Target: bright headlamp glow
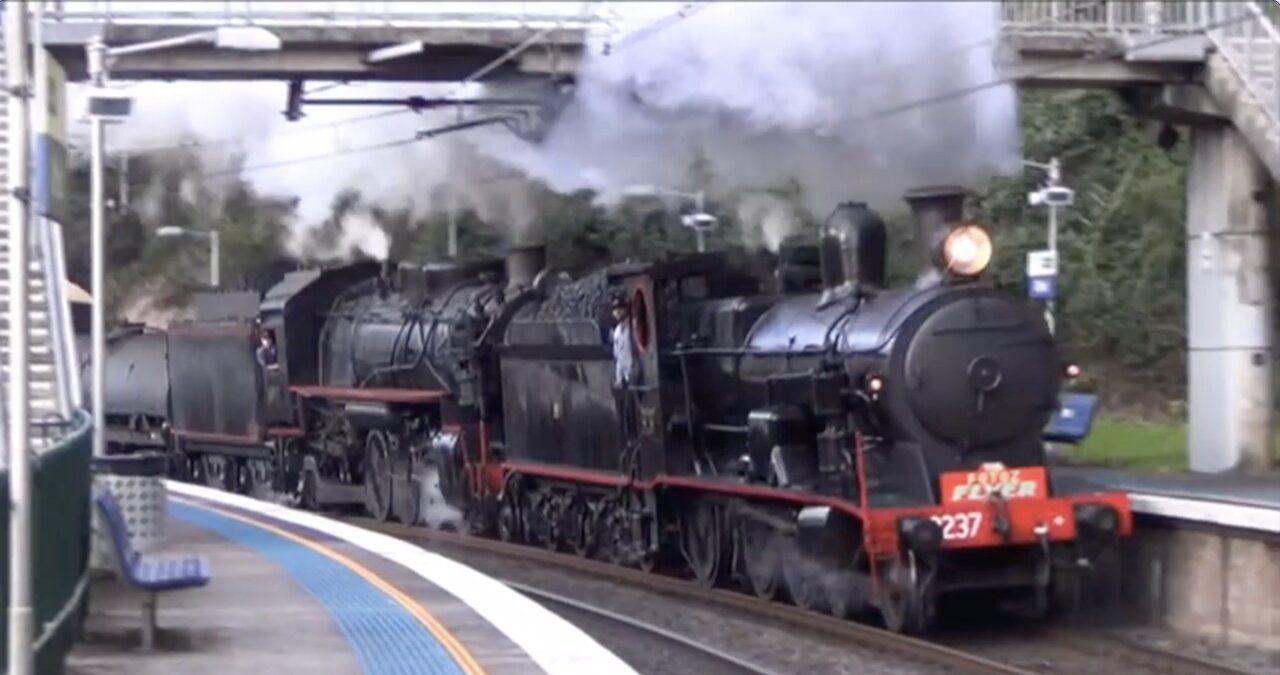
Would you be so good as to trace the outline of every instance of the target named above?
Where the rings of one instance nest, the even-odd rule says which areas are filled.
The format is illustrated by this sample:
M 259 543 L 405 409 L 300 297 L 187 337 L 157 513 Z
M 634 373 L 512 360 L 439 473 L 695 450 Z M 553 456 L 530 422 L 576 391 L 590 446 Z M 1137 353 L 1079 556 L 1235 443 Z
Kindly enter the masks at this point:
M 987 232 L 980 227 L 973 225 L 964 225 L 952 230 L 946 237 L 943 244 L 943 259 L 946 271 L 965 276 L 976 276 L 982 273 L 990 264 L 993 254 L 992 242 Z

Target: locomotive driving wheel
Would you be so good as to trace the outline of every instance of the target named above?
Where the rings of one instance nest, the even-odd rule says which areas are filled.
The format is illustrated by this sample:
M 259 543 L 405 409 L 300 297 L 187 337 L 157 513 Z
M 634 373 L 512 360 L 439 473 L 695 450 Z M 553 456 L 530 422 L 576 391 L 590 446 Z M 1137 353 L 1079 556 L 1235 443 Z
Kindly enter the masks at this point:
M 597 523 L 596 512 L 589 503 L 579 496 L 574 499 L 569 508 L 569 518 L 574 527 L 568 543 L 572 551 L 579 557 L 588 558 L 594 556 L 597 540 Z
M 743 571 L 752 590 L 757 597 L 771 601 L 777 596 L 780 586 L 782 555 L 778 545 L 778 538 L 770 526 L 750 521 L 744 521 L 740 530 Z
M 396 513 L 397 520 L 406 525 L 415 525 L 419 520 L 423 498 L 422 492 L 424 488 L 422 482 L 428 481 L 434 478 L 436 482 L 436 488 L 438 492 L 438 472 L 433 476 L 424 475 L 422 464 L 410 454 L 404 458 L 404 486 L 403 495 Z
M 879 600 L 880 613 L 887 628 L 893 632 L 919 634 L 928 630 L 933 624 L 936 613 L 936 600 L 932 591 L 932 571 L 922 570 L 912 554 L 905 560 L 898 559 L 891 562 L 882 573 Z
M 820 568 L 816 562 L 806 557 L 795 542 L 791 542 L 786 551 L 782 572 L 789 597 L 795 606 L 809 611 L 822 611 L 827 600 L 826 590 L 823 586 Z
M 223 457 L 211 454 L 204 454 L 201 459 L 203 467 L 202 475 L 206 485 L 218 489 L 227 489 L 231 487 L 229 472 L 229 462 Z
M 250 483 L 249 487 L 250 493 L 260 497 L 268 495 L 273 488 L 274 474 L 273 463 L 267 460 L 248 460 L 247 465 Z
M 252 495 L 253 489 L 253 480 L 249 463 L 247 460 L 237 460 L 233 463 L 229 463 L 229 467 L 233 471 L 235 479 L 235 493 L 247 496 Z
M 187 474 L 191 483 L 206 483 L 206 470 L 203 457 L 197 456 L 186 455 Z
M 698 499 L 687 514 L 681 518 L 680 525 L 684 557 L 697 583 L 702 586 L 712 587 L 724 580 L 732 559 L 732 549 L 729 544 L 730 538 L 725 536 L 720 506 L 709 499 Z
M 521 530 L 522 516 L 519 511 L 519 504 L 522 487 L 519 480 L 512 476 L 508 481 L 503 493 L 499 509 L 497 531 L 500 540 L 506 542 L 521 542 Z
M 383 522 L 389 520 L 391 514 L 393 493 L 392 484 L 391 462 L 388 439 L 384 433 L 376 431 L 368 435 L 365 446 L 364 482 L 366 507 L 371 517 Z

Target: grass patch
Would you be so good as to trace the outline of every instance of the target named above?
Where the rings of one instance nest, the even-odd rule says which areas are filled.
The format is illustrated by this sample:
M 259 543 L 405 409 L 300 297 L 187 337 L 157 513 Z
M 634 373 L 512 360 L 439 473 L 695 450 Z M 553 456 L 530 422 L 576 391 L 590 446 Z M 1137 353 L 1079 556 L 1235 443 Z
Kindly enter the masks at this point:
M 1187 430 L 1185 424 L 1163 424 L 1099 419 L 1095 421 L 1090 434 L 1083 444 L 1067 453 L 1073 459 L 1085 462 L 1151 470 L 1185 471 L 1188 465 L 1186 453 L 1187 441 Z
M 1090 435 L 1083 444 L 1067 453 L 1073 460 L 1093 464 L 1159 471 L 1184 471 L 1188 470 L 1187 451 L 1187 429 L 1185 423 L 1140 422 L 1099 419 L 1094 424 Z M 1272 450 L 1273 461 L 1280 465 L 1280 435 L 1276 435 Z

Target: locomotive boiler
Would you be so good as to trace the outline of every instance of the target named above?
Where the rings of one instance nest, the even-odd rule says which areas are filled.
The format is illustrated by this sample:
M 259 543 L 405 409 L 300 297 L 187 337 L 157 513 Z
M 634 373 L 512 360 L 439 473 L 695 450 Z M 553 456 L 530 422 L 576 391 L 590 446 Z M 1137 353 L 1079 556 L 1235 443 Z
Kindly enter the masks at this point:
M 978 227 L 946 228 L 962 221 L 963 192 L 928 188 L 907 195 L 918 223 L 936 250 L 935 264 L 922 278 L 929 282 L 906 288 L 885 289 L 885 228 L 879 217 L 862 203 L 842 204 L 828 221 L 820 255 L 822 288 L 782 298 L 738 297 L 689 304 L 681 310 L 691 319 L 678 350 L 690 375 L 693 400 L 710 404 L 704 414 L 724 469 L 731 465 L 755 480 L 777 485 L 841 491 L 822 477 L 834 473 L 850 497 L 849 433 L 859 433 L 878 444 L 866 468 L 868 480 L 882 485 L 872 499 L 926 504 L 938 498 L 932 475 L 997 462 L 1014 468 L 1043 462 L 1042 431 L 1057 407 L 1063 372 L 1052 335 L 1033 307 L 972 282 L 990 261 L 991 243 Z

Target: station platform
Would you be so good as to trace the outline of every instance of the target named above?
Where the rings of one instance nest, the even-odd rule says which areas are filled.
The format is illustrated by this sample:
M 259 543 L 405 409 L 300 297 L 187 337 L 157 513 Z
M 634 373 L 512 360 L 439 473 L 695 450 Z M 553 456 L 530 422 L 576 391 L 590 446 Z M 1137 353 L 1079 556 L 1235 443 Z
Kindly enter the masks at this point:
M 575 626 L 499 582 L 461 564 L 402 541 L 319 516 L 198 486 L 171 483 L 166 548 L 168 552 L 208 556 L 213 579 L 206 587 L 160 593 L 155 649 L 140 650 L 143 594 L 114 578 L 94 581 L 84 639 L 67 660 L 69 675 L 253 672 L 351 674 L 497 675 L 590 673 L 632 675 L 636 671 Z
M 1172 474 L 1105 468 L 1054 466 L 1051 471 L 1055 479 L 1081 480 L 1097 485 L 1130 493 L 1135 513 L 1263 532 L 1270 534 L 1280 534 L 1280 477 L 1231 474 Z
M 1146 472 L 1118 469 L 1059 467 L 1053 470 L 1060 475 L 1076 476 L 1130 492 L 1212 501 L 1230 504 L 1265 508 L 1280 509 L 1280 475 L 1274 476 L 1224 474 L 1181 474 Z

